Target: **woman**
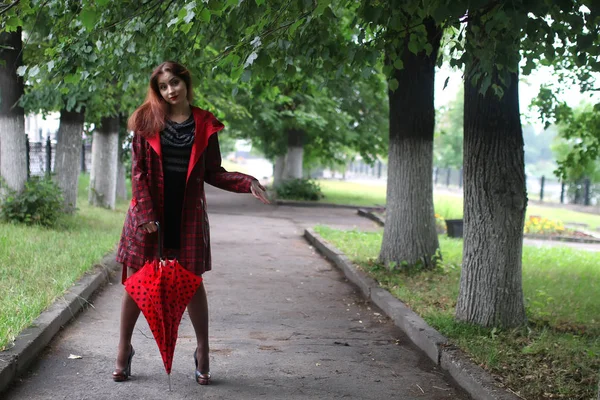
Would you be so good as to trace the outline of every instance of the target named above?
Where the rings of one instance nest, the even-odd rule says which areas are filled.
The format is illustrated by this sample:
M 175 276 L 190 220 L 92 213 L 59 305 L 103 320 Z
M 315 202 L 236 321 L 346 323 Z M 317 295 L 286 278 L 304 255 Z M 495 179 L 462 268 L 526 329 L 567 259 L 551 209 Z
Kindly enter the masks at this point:
M 164 62 L 152 72 L 146 101 L 130 116 L 128 127 L 134 134 L 132 145 L 132 201 L 126 217 L 117 255 L 117 261 L 123 263 L 122 283 L 147 261 L 156 257 L 158 253 L 158 244 L 155 221 L 159 221 L 164 231 L 164 254 L 168 257 L 177 258 L 183 267 L 200 276 L 211 269 L 210 243 L 204 186 L 204 181 L 222 189 L 240 193 L 251 193 L 263 202 L 268 204 L 264 187 L 252 176 L 234 172 L 228 172 L 222 167 L 217 132 L 224 127 L 210 112 L 191 106 L 192 90 L 190 74 L 183 66 L 173 62 Z M 195 331 L 198 346 L 194 355 L 196 366 L 196 381 L 201 385 L 210 384 L 208 332 L 208 309 L 205 288 L 201 285 L 188 305 L 188 312 Z M 129 378 L 134 351 L 131 342 L 133 330 L 141 310 L 126 291 L 122 299 L 120 334 L 116 367 L 112 376 L 115 381 L 123 381 Z

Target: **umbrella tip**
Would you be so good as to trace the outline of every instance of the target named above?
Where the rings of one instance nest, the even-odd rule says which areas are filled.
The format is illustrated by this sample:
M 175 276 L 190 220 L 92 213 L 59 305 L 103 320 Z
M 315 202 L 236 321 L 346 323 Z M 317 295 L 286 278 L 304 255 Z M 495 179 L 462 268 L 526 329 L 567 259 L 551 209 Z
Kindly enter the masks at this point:
M 168 376 L 169 390 L 170 391 L 172 391 L 171 382 L 171 376 L 169 372 Z

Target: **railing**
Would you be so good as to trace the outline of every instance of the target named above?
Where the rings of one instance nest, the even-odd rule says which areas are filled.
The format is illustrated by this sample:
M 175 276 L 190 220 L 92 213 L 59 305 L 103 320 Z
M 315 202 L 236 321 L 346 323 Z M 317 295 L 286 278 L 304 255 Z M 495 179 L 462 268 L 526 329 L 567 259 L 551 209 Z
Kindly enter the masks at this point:
M 51 142 L 50 138 L 48 137 L 45 143 L 37 142 L 30 142 L 26 139 L 27 155 L 27 160 L 28 176 L 36 176 L 49 175 L 54 171 L 56 144 Z M 91 165 L 91 144 L 84 142 L 82 145 L 80 161 L 80 172 L 89 172 Z
M 526 179 L 528 198 L 535 201 L 565 204 L 596 205 L 600 204 L 600 184 L 592 183 L 588 178 L 576 183 L 568 183 L 562 182 L 556 178 L 543 176 L 539 177 L 528 175 Z M 379 160 L 372 166 L 359 160 L 348 164 L 344 178 L 349 179 L 357 179 L 387 181 L 387 165 Z M 432 179 L 435 187 L 442 188 L 459 189 L 463 187 L 463 169 L 434 167 Z

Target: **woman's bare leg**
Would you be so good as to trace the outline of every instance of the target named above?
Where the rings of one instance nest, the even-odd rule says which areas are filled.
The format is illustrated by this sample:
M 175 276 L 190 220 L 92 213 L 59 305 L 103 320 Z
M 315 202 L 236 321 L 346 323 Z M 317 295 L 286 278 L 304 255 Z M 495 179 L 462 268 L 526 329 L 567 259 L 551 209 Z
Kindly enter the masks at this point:
M 209 323 L 208 306 L 206 292 L 203 283 L 201 284 L 188 305 L 188 313 L 196 334 L 197 342 L 197 346 L 198 370 L 202 373 L 209 373 L 209 348 L 208 333 Z
M 119 339 L 118 352 L 116 363 L 116 369 L 121 371 L 126 367 L 131 350 L 131 341 L 134 328 L 141 311 L 138 306 L 131 296 L 124 290 L 121 306 L 120 335 Z M 128 267 L 128 276 L 131 276 L 135 271 Z

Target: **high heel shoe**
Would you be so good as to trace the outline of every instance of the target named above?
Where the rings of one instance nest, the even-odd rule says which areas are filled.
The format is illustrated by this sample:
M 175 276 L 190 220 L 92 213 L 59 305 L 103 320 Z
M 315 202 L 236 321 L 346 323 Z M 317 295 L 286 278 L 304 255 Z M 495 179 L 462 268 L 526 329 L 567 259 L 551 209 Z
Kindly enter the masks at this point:
M 198 369 L 197 348 L 194 352 L 195 370 L 195 378 L 197 383 L 201 385 L 209 385 L 210 383 L 211 375 L 210 377 L 210 372 L 203 373 L 199 371 L 198 370 Z
M 128 358 L 127 366 L 123 369 L 121 370 L 117 369 L 112 373 L 112 377 L 115 382 L 122 382 L 128 380 L 131 374 L 131 367 L 132 359 L 135 353 L 133 346 L 131 346 L 131 351 Z

